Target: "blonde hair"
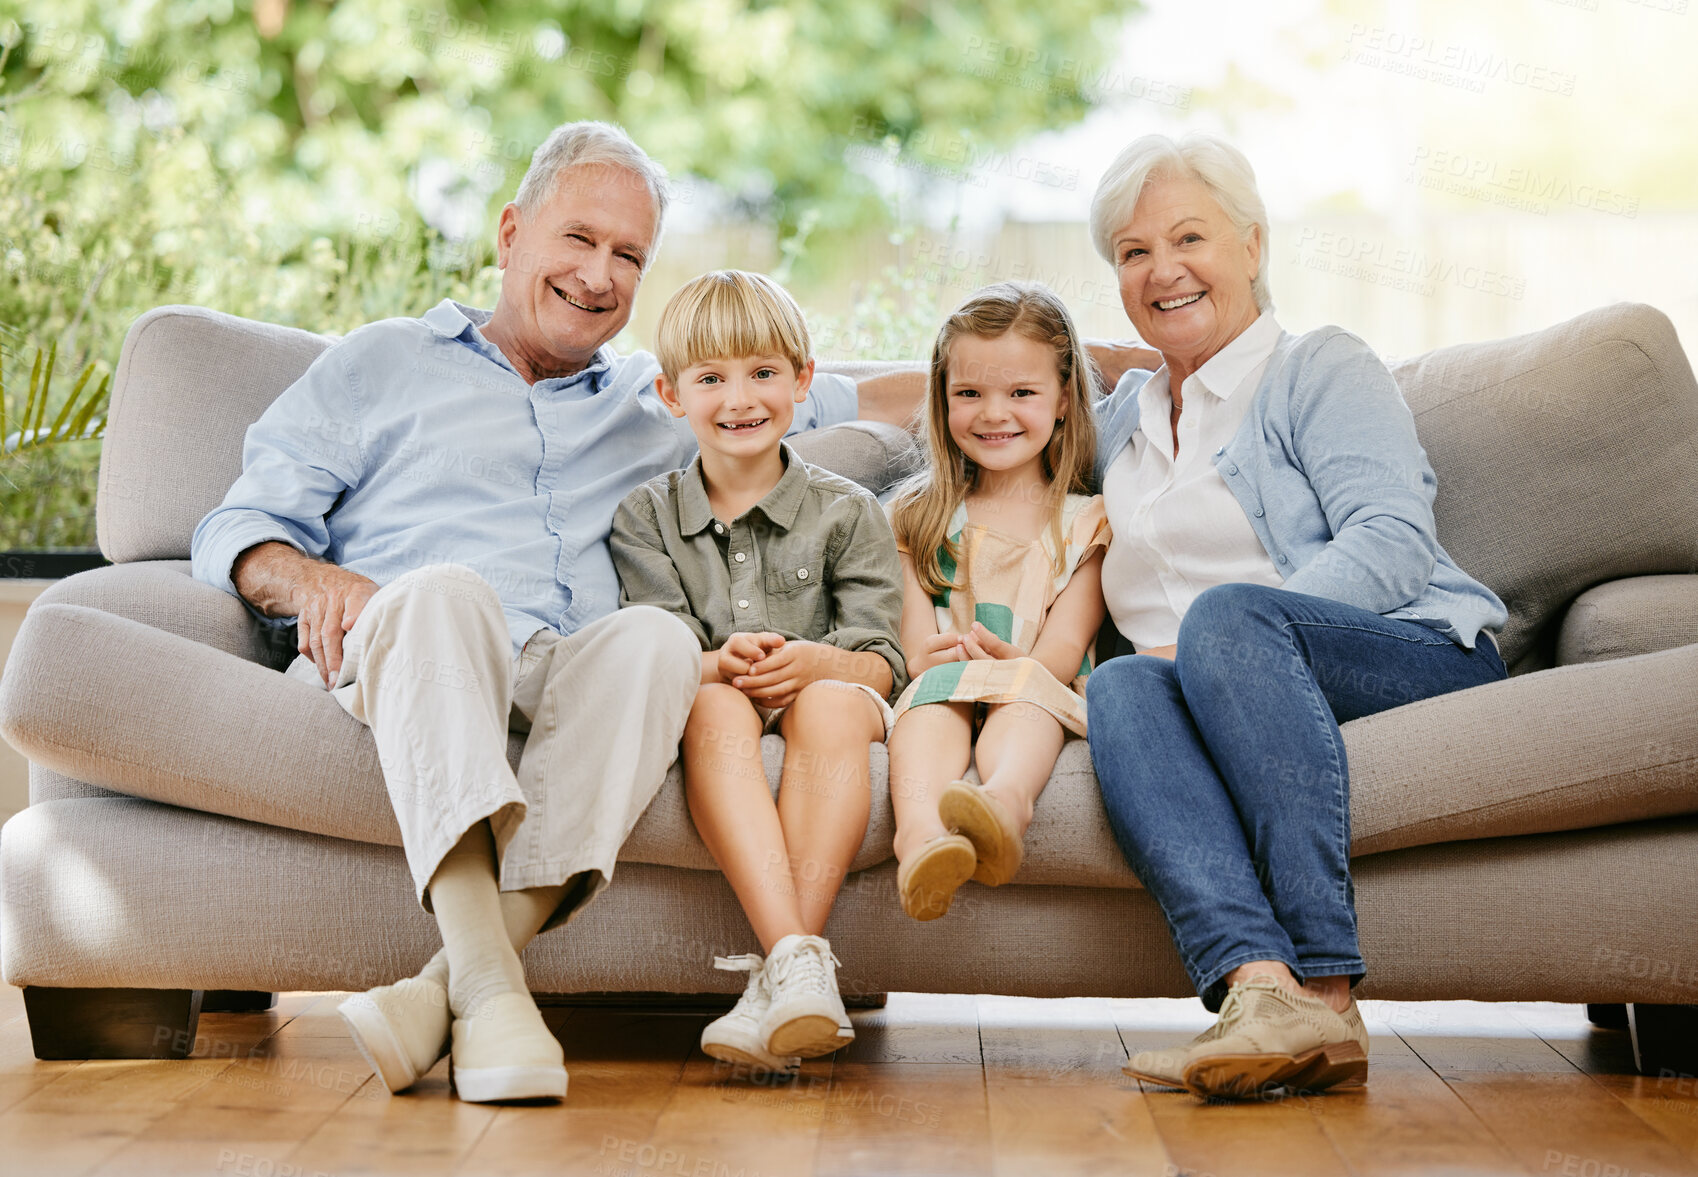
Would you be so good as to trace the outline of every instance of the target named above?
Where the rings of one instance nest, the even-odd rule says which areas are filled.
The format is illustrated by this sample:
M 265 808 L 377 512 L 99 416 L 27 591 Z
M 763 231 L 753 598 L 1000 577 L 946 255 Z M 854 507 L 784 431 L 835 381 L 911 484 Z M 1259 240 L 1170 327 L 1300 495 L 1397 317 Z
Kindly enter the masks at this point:
M 925 412 L 929 468 L 907 481 L 893 502 L 892 521 L 897 540 L 911 553 L 920 585 L 934 598 L 950 588 L 967 588 L 944 573 L 940 550 L 959 568 L 960 553 L 947 534 L 954 513 L 977 486 L 978 467 L 962 452 L 949 431 L 947 390 L 949 354 L 955 341 L 963 335 L 992 340 L 1011 332 L 1053 348 L 1062 392 L 1062 417 L 1042 455 L 1043 471 L 1050 484 L 1051 530 L 1057 575 L 1064 569 L 1065 553 L 1061 524 L 1068 493 L 1087 493 L 1096 455 L 1096 433 L 1091 409 L 1097 394 L 1098 377 L 1067 309 L 1058 296 L 1042 283 L 1003 282 L 978 290 L 946 319 L 933 347 Z
M 668 381 L 676 382 L 681 372 L 703 361 L 773 354 L 788 359 L 799 374 L 812 357 L 810 336 L 800 308 L 784 288 L 765 275 L 735 270 L 707 272 L 685 284 L 671 298 L 662 312 L 656 331 L 655 352 Z

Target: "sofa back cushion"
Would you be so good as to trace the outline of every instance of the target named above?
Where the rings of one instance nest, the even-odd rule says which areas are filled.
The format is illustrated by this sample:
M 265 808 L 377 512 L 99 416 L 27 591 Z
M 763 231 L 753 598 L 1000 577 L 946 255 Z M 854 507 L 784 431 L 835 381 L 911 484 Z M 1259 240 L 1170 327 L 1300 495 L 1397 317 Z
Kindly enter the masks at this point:
M 1393 366 L 1438 479 L 1436 514 L 1439 539 L 1459 565 L 1503 597 L 1511 616 L 1499 642 L 1506 663 L 1526 670 L 1549 664 L 1548 648 L 1563 608 L 1591 585 L 1625 576 L 1698 571 L 1698 385 L 1669 318 L 1647 305 L 1617 303 L 1533 334 L 1431 351 Z
M 332 341 L 310 332 L 256 322 L 199 307 L 165 306 L 138 317 L 125 338 L 115 379 L 100 466 L 97 502 L 97 535 L 102 552 L 113 562 L 187 558 L 192 531 L 204 515 L 219 504 L 240 472 L 245 431 Z

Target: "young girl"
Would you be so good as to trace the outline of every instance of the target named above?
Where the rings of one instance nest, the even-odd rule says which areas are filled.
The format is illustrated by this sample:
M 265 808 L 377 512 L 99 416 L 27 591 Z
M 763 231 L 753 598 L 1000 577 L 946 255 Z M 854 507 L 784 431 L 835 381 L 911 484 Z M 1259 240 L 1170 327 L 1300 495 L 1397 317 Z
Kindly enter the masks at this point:
M 912 682 L 899 699 L 889 748 L 899 892 L 904 911 L 921 921 L 945 915 L 957 888 L 969 878 L 994 887 L 1012 880 L 1022 860 L 1024 833 L 1067 733 L 1086 735 L 1083 683 L 1091 668 L 1089 650 L 1105 614 L 1099 569 L 1110 536 L 1101 497 L 1085 494 L 1095 454 L 1092 369 L 1069 314 L 1055 294 L 1040 284 L 1000 283 L 977 292 L 947 319 L 933 348 L 926 423 L 931 465 L 893 503 L 892 518 L 905 581 L 900 636 Z M 981 785 L 960 779 L 975 758 Z

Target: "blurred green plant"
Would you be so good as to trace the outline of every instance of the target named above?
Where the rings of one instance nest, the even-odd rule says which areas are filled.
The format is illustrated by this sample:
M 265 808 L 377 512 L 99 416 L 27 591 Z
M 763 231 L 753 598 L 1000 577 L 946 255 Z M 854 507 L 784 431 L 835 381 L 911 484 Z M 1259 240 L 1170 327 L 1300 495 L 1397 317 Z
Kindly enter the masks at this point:
M 586 116 L 620 122 L 676 175 L 705 177 L 711 188 L 682 187 L 679 199 L 712 203 L 711 213 L 768 221 L 784 239 L 886 219 L 868 164 L 906 156 L 942 176 L 1038 130 L 1071 124 L 1091 108 L 1090 82 L 1111 54 L 1130 6 L 1108 0 L 915 5 L 909 0 L 626 0 L 597 4 L 542 0 L 479 4 L 462 0 L 187 0 L 140 6 L 88 0 L 15 0 L 0 10 L 0 330 L 50 346 L 70 370 L 114 370 L 124 335 L 136 316 L 163 303 L 186 302 L 309 330 L 341 334 L 375 318 L 419 313 L 444 296 L 491 306 L 498 283 L 489 229 L 540 141 L 555 124 Z M 78 442 L 30 458 L 45 482 L 25 486 L 23 457 L 10 464 L 0 508 L 0 548 L 51 532 L 72 545 L 92 543 L 94 442 Z M 23 350 L 0 352 L 0 379 L 21 387 Z M 64 516 L 58 531 L 40 522 L 46 499 Z M 862 299 L 872 314 L 897 287 L 893 284 Z M 786 265 L 810 264 L 802 249 Z

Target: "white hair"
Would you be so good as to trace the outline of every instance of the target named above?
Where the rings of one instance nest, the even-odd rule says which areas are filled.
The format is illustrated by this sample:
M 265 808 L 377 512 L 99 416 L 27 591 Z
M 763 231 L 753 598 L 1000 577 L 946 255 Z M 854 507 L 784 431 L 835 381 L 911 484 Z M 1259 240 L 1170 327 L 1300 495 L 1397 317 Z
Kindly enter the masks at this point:
M 1089 230 L 1098 253 L 1113 266 L 1113 236 L 1129 223 L 1140 195 L 1153 179 L 1192 176 L 1202 183 L 1230 220 L 1241 241 L 1248 240 L 1253 229 L 1260 228 L 1261 263 L 1250 286 L 1258 311 L 1269 311 L 1273 304 L 1267 278 L 1270 226 L 1250 162 L 1243 153 L 1221 138 L 1203 133 L 1190 133 L 1176 140 L 1161 134 L 1149 134 L 1132 141 L 1109 166 L 1092 198 Z
M 658 242 L 668 203 L 668 178 L 664 167 L 652 159 L 619 126 L 599 121 L 581 121 L 558 126 L 535 151 L 530 165 L 520 182 L 513 201 L 527 216 L 533 213 L 554 194 L 561 174 L 572 166 L 603 165 L 622 170 L 641 182 L 652 200 L 655 214 L 655 242 Z

